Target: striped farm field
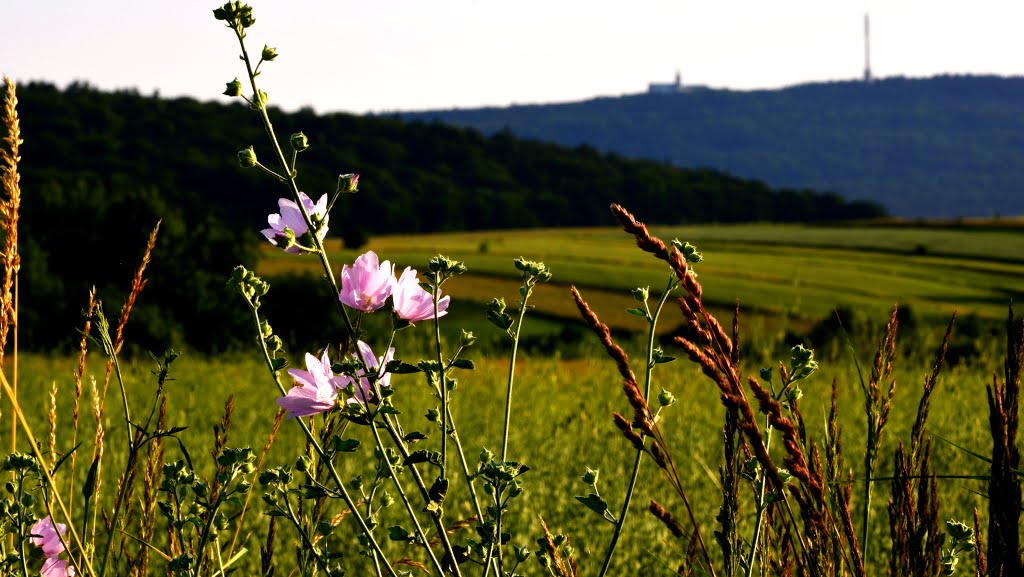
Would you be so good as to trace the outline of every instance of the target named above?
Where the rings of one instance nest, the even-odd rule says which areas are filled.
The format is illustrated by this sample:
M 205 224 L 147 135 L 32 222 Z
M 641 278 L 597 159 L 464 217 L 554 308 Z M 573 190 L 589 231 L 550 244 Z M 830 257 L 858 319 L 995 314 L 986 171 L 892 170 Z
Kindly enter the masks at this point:
M 652 227 L 652 232 L 666 240 L 676 238 L 696 244 L 706 259 L 695 267 L 703 284 L 705 300 L 722 310 L 738 300 L 749 313 L 790 323 L 816 321 L 841 306 L 859 309 L 872 318 L 882 318 L 894 304 L 910 305 L 918 315 L 932 320 L 947 317 L 953 310 L 990 319 L 1003 318 L 1007 301 L 1024 296 L 1024 228 L 1000 229 L 870 226 L 829 228 L 816 226 L 755 224 L 672 227 Z M 465 261 L 470 273 L 446 286 L 455 297 L 483 304 L 498 295 L 514 302 L 517 283 L 512 260 L 518 257 L 544 261 L 555 273 L 550 285 L 539 289 L 533 301 L 539 312 L 553 317 L 576 318 L 576 311 L 567 289 L 576 284 L 612 327 L 627 329 L 638 325 L 624 310 L 632 306 L 628 290 L 647 285 L 656 294 L 669 278 L 664 264 L 637 249 L 630 237 L 615 228 L 546 229 L 379 236 L 361 250 L 371 250 L 401 266 L 423 267 L 431 256 L 440 253 Z M 273 275 L 291 272 L 319 272 L 319 262 L 311 257 L 298 260 L 268 249 L 260 266 L 262 274 Z M 334 245 L 330 255 L 335 266 L 352 261 L 358 253 Z

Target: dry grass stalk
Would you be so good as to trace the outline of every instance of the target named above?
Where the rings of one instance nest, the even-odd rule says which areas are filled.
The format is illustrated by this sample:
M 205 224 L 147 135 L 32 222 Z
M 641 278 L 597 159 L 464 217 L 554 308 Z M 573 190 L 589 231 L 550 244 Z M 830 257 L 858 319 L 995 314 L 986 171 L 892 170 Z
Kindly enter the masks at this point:
M 10 381 L 12 394 L 16 400 L 18 391 L 17 334 L 17 317 L 18 295 L 17 275 L 20 268 L 20 254 L 18 248 L 18 224 L 20 212 L 21 193 L 19 170 L 21 136 L 17 105 L 16 83 L 4 74 L 3 78 L 5 86 L 3 106 L 0 112 L 4 129 L 3 145 L 0 145 L 0 187 L 5 195 L 0 201 L 0 230 L 5 234 L 0 263 L 3 267 L 3 275 L 0 287 L 0 371 L 4 368 L 5 354 L 9 330 L 14 327 L 14 362 Z M 17 420 L 11 419 L 11 452 L 16 451 Z
M 214 425 L 214 446 L 211 455 L 215 461 L 221 454 L 226 446 L 228 435 L 231 425 L 234 408 L 234 395 L 232 391 L 228 397 L 225 404 L 224 413 L 219 424 Z M 215 474 L 211 488 L 211 502 L 219 495 L 220 485 Z M 217 469 L 218 474 L 224 472 L 224 467 L 218 464 Z
M 1019 401 L 1022 365 L 1024 365 L 1024 320 L 1015 323 L 1013 309 L 1011 304 L 1006 325 L 1006 357 L 1004 363 L 1004 379 L 1002 383 L 993 374 L 993 385 L 987 389 L 990 427 L 993 443 L 990 480 L 988 490 L 989 501 L 988 546 L 987 562 L 990 574 L 1003 576 L 1020 575 L 1023 563 L 1020 557 L 1019 525 L 1022 505 L 1021 478 L 1013 472 L 1020 469 L 1020 455 L 1016 441 L 1019 423 Z
M 974 509 L 974 520 L 975 540 L 974 544 L 975 560 L 975 577 L 983 577 L 988 574 L 987 562 L 986 562 L 984 542 L 981 530 L 981 524 L 978 509 Z
M 97 515 L 99 508 L 99 498 L 102 493 L 102 460 L 105 449 L 104 441 L 105 433 L 103 422 L 103 402 L 101 398 L 101 392 L 95 378 L 90 377 L 91 385 L 92 411 L 95 422 L 95 429 L 93 459 L 97 464 L 92 508 L 93 514 L 89 541 L 94 543 L 97 525 Z
M 275 545 L 276 527 L 276 517 L 271 517 L 268 529 L 267 538 L 265 544 L 261 546 L 260 550 L 261 568 L 260 576 L 264 577 L 273 577 L 275 570 L 275 566 L 273 562 Z
M 654 500 L 650 500 L 649 510 L 653 516 L 659 520 L 669 530 L 672 535 L 678 539 L 686 538 L 681 526 L 671 513 L 661 504 Z
M 71 446 L 74 447 L 77 443 L 80 412 L 80 403 L 82 395 L 82 380 L 85 373 L 88 349 L 88 336 L 91 330 L 91 324 L 96 304 L 96 290 L 93 286 L 89 293 L 88 305 L 84 314 L 85 318 L 84 325 L 79 343 L 79 357 L 77 366 L 74 373 L 75 377 L 75 396 L 72 414 L 72 439 Z M 71 454 L 70 461 L 69 489 L 68 494 L 74 494 L 77 451 Z M 69 502 L 69 507 L 73 514 L 73 505 Z
M 3 365 L 9 329 L 16 324 L 16 311 L 13 290 L 17 273 L 20 266 L 20 255 L 18 249 L 18 224 L 20 213 L 21 192 L 19 171 L 21 135 L 17 106 L 16 83 L 5 75 L 3 79 L 6 86 L 2 111 L 4 131 L 4 146 L 0 146 L 0 183 L 3 189 L 4 197 L 0 202 L 0 228 L 4 235 L 2 254 L 3 277 L 0 288 L 0 369 Z
M 911 461 L 916 465 L 920 455 L 920 451 L 925 431 L 925 426 L 930 407 L 930 399 L 937 384 L 937 380 L 943 366 L 951 338 L 956 317 L 956 312 L 954 312 L 949 322 L 942 342 L 933 362 L 933 368 L 930 374 L 925 378 L 923 390 L 911 435 Z
M 551 561 L 550 572 L 557 577 L 578 577 L 579 571 L 574 556 L 563 557 L 554 537 L 550 532 L 543 518 L 539 517 L 543 533 L 543 538 L 539 541 Z M 566 537 L 566 543 L 568 543 L 568 537 Z
M 158 437 L 149 442 L 147 449 L 147 454 L 143 477 L 143 498 L 140 505 L 139 539 L 145 543 L 151 543 L 155 537 L 156 517 L 156 503 L 158 499 L 158 492 L 159 480 L 164 462 L 164 450 L 163 439 Z M 142 546 L 135 567 L 139 576 L 144 577 L 148 575 L 150 552 L 148 547 Z M 165 394 L 161 399 L 156 426 L 158 430 L 166 428 L 167 398 Z
M 113 340 L 114 354 L 118 353 L 123 345 L 124 329 L 127 323 L 132 309 L 139 295 L 148 281 L 144 279 L 143 275 L 148 264 L 155 245 L 161 221 L 158 221 L 150 234 L 142 260 L 133 277 L 129 294 L 124 304 L 123 304 Z M 103 399 L 105 400 L 113 369 L 113 359 L 109 359 L 106 366 L 103 394 Z
M 609 327 L 601 322 L 583 298 L 576 287 L 572 286 L 570 290 L 580 312 L 588 326 L 597 334 L 608 354 L 616 363 L 618 369 L 625 381 L 636 384 L 636 377 L 629 364 L 628 355 L 613 341 Z
M 57 397 L 58 387 L 56 381 L 53 381 L 51 386 L 47 416 L 48 433 L 47 440 L 47 449 L 51 460 L 49 466 L 52 468 L 59 459 L 56 447 L 57 415 Z
M 708 571 L 714 576 L 715 572 L 708 552 L 678 472 L 667 448 L 664 437 L 655 423 L 647 402 L 636 381 L 635 376 L 630 368 L 627 355 L 611 338 L 610 330 L 598 318 L 576 289 L 572 287 L 571 291 L 581 313 L 588 325 L 600 338 L 608 353 L 615 361 L 620 373 L 624 379 L 623 390 L 627 399 L 634 410 L 634 418 L 632 423 L 617 413 L 613 413 L 613 420 L 616 426 L 638 451 L 644 451 L 651 455 L 658 466 L 665 471 L 670 482 L 683 501 L 690 519 Z M 643 436 L 634 429 L 638 428 L 653 440 L 649 447 L 645 447 Z
M 861 543 L 867 554 L 873 480 L 877 465 L 877 458 L 892 405 L 892 401 L 896 386 L 896 380 L 892 377 L 894 360 L 896 355 L 896 337 L 898 328 L 897 307 L 894 306 L 890 318 L 885 327 L 883 337 L 878 346 L 869 381 L 865 384 L 861 378 L 862 391 L 865 397 L 865 410 L 867 421 L 866 431 L 867 435 L 864 457 L 864 496 L 862 500 L 862 526 Z M 890 380 L 888 388 L 884 391 L 882 385 L 885 380 Z
M 279 431 L 280 427 L 284 420 L 286 413 L 285 409 L 279 409 L 276 414 L 272 429 L 263 447 L 252 475 L 251 483 L 255 486 L 260 470 L 261 472 L 264 460 L 270 449 Z M 235 549 L 242 527 L 242 521 L 245 517 L 251 497 L 255 491 L 248 491 L 236 524 L 236 529 L 229 548 L 227 558 L 233 557 Z M 331 522 L 336 526 L 340 519 Z

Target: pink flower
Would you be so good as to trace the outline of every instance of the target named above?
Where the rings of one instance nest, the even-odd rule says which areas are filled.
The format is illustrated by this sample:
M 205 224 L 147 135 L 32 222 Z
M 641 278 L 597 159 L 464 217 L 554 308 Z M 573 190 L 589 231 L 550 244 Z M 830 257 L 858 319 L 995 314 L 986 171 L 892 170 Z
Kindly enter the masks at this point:
M 358 383 L 352 377 L 345 375 L 338 377 L 338 388 L 344 388 L 352 384 L 356 389 L 353 397 L 346 401 L 350 404 L 366 404 L 373 396 L 373 387 L 365 371 L 360 371 L 357 376 L 359 377 Z M 381 370 L 394 358 L 394 348 L 389 348 L 385 356 L 381 358 L 377 358 L 365 342 L 359 340 L 358 345 L 360 355 L 368 368 Z M 385 388 L 390 386 L 390 373 L 386 372 L 378 376 L 377 385 Z
M 67 530 L 67 525 L 58 523 L 55 525 L 52 521 L 51 517 L 47 516 L 36 522 L 31 528 L 32 537 L 30 538 L 30 542 L 41 549 L 46 557 L 56 557 L 65 550 L 59 535 L 64 535 Z
M 416 322 L 434 318 L 434 305 L 431 293 L 421 287 L 417 279 L 417 270 L 407 267 L 395 284 L 392 292 L 394 313 L 400 318 L 410 322 Z M 445 296 L 437 301 L 438 317 L 444 316 L 450 300 L 450 296 Z
M 40 577 L 74 577 L 76 573 L 74 567 L 68 565 L 68 561 L 59 559 L 56 557 L 48 557 L 45 561 L 41 569 Z
M 291 388 L 284 397 L 279 397 L 276 401 L 278 405 L 288 411 L 288 418 L 309 416 L 327 411 L 335 407 L 337 399 L 337 391 L 340 378 L 334 374 L 326 351 L 319 360 L 308 352 L 305 356 L 307 370 L 289 369 L 288 373 L 298 384 Z
M 279 199 L 279 206 L 280 213 L 269 215 L 268 222 L 272 228 L 263 229 L 261 233 L 273 244 L 292 254 L 301 253 L 301 248 L 295 244 L 310 231 L 297 205 L 293 200 Z M 313 223 L 317 228 L 316 233 L 318 238 L 322 241 L 328 232 L 327 195 L 322 195 L 315 205 L 305 193 L 299 192 L 300 198 Z
M 388 260 L 380 264 L 377 256 L 373 251 L 369 251 L 358 257 L 351 268 L 344 264 L 341 274 L 342 287 L 339 297 L 342 303 L 354 309 L 366 312 L 371 312 L 377 310 L 383 306 L 387 298 L 391 295 L 394 283 L 393 266 Z

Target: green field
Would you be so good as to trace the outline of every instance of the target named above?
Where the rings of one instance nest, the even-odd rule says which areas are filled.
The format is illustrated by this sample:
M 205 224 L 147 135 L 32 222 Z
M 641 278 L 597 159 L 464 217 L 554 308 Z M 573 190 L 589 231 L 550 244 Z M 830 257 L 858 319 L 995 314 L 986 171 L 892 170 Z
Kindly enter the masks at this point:
M 731 309 L 735 300 L 767 330 L 807 326 L 842 306 L 858 309 L 876 320 L 883 320 L 894 304 L 911 307 L 925 319 L 946 321 L 953 310 L 985 319 L 1002 319 L 1008 300 L 1024 297 L 1024 228 L 1005 230 L 875 226 L 826 228 L 816 226 L 755 224 L 652 228 L 653 233 L 665 239 L 679 238 L 697 245 L 706 259 L 695 267 L 704 286 L 705 301 L 717 310 Z M 518 284 L 511 261 L 518 256 L 544 261 L 555 274 L 550 284 L 539 289 L 534 302 L 539 312 L 556 318 L 578 318 L 567 288 L 576 284 L 610 327 L 635 330 L 638 322 L 624 311 L 633 305 L 627 290 L 646 285 L 656 294 L 668 279 L 668 270 L 661 262 L 638 250 L 629 236 L 614 228 L 550 229 L 376 237 L 365 247 L 401 266 L 423 268 L 430 256 L 441 253 L 466 261 L 470 273 L 446 285 L 455 300 L 483 303 L 498 295 L 512 302 Z M 259 271 L 269 275 L 303 271 L 319 274 L 320 262 L 309 256 L 299 259 L 267 249 Z M 352 261 L 359 252 L 340 250 L 336 244 L 330 255 L 335 266 Z

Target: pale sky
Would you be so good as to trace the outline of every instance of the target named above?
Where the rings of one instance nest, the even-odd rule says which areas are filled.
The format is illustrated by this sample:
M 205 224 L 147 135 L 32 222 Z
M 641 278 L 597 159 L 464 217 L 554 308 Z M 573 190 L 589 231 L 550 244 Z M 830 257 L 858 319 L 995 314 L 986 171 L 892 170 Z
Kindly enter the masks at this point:
M 256 23 L 247 41 L 256 55 L 266 42 L 282 54 L 259 77 L 273 104 L 292 110 L 309 104 L 319 111 L 376 112 L 568 101 L 645 91 L 649 81 L 670 82 L 678 69 L 685 83 L 737 89 L 771 88 L 807 82 L 859 78 L 863 70 L 863 14 L 870 10 L 872 67 L 875 76 L 927 76 L 942 73 L 1024 75 L 1024 2 L 1016 0 L 628 0 L 254 0 Z M 187 95 L 204 100 L 223 100 L 224 83 L 245 74 L 233 34 L 211 16 L 217 2 L 193 0 L 0 0 L 0 69 L 18 81 L 45 80 L 63 86 L 77 78 L 104 89 L 136 88 L 144 94 Z

